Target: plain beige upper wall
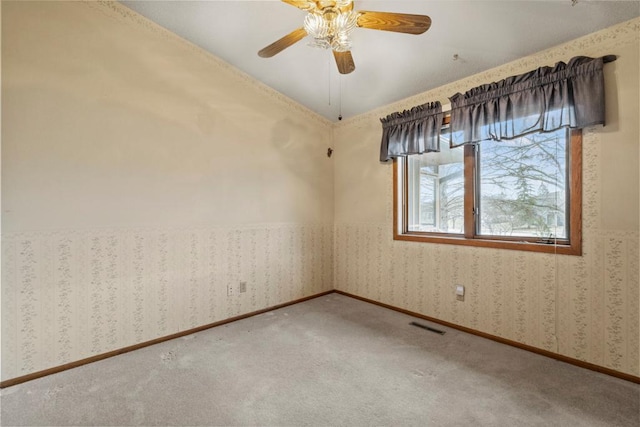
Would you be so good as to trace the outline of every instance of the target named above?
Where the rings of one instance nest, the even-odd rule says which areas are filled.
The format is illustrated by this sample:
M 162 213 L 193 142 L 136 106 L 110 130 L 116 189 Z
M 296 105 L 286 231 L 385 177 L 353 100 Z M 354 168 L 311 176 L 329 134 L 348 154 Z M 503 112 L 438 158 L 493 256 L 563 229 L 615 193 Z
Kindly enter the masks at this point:
M 558 60 L 566 61 L 577 55 L 595 56 L 615 53 L 617 60 L 604 66 L 606 101 L 606 126 L 592 128 L 600 137 L 601 162 L 599 171 L 601 203 L 598 229 L 638 231 L 640 214 L 639 207 L 639 145 L 640 89 L 639 50 L 637 42 L 620 46 L 612 45 L 601 46 L 575 42 L 566 48 L 553 48 L 556 57 L 560 51 L 565 56 L 552 58 L 544 52 L 497 68 L 424 93 L 352 119 L 336 126 L 335 133 L 336 144 L 335 219 L 337 223 L 365 222 L 378 223 L 390 222 L 391 173 L 392 163 L 385 164 L 378 162 L 382 129 L 378 118 L 429 101 L 441 101 L 444 105 L 449 103 L 447 97 L 476 86 L 530 70 L 537 66 L 553 65 Z M 588 36 L 583 40 L 589 40 L 595 36 Z M 575 44 L 583 49 L 573 48 Z
M 639 209 L 639 177 L 640 115 L 640 50 L 637 43 L 614 49 L 618 59 L 613 63 L 605 65 L 606 117 L 606 125 L 597 131 L 601 134 L 601 189 L 602 193 L 601 220 L 601 229 L 638 231 L 640 214 Z
M 332 144 L 330 123 L 176 36 L 132 13 L 129 21 L 115 15 L 126 8 L 109 9 L 103 5 L 56 2 L 3 2 L 2 175 L 3 232 L 114 227 L 186 227 L 225 224 L 269 223 L 331 223 L 333 219 L 333 166 L 325 151 Z

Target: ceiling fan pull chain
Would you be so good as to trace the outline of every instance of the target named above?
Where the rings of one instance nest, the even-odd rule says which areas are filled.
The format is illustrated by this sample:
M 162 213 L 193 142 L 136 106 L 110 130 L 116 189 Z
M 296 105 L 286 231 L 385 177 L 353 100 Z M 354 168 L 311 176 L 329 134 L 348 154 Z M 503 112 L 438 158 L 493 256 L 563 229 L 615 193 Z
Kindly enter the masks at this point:
M 338 120 L 341 121 L 342 119 L 342 86 L 343 82 L 342 75 L 340 75 L 338 76 L 339 80 L 339 113 Z
M 328 86 L 328 105 L 331 106 L 331 59 L 328 55 L 327 58 L 327 66 Z

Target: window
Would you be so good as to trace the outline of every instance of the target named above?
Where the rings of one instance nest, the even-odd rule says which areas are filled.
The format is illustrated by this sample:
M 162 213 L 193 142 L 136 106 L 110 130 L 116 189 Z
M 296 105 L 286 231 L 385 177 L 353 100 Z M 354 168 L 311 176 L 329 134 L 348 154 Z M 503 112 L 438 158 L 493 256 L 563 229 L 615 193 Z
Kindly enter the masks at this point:
M 490 247 L 565 254 L 581 255 L 581 131 L 563 129 L 554 132 L 529 134 L 509 141 L 485 141 L 478 144 L 449 148 L 449 141 L 441 136 L 441 152 L 407 156 L 394 161 L 394 202 L 395 210 L 394 239 Z

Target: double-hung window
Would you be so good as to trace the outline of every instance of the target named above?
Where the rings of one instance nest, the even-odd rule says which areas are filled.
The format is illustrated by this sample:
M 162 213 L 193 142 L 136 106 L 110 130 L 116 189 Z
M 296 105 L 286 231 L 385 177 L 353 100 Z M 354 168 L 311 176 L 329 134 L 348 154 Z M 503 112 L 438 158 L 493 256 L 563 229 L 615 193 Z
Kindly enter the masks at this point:
M 490 141 L 450 148 L 446 130 L 442 131 L 440 151 L 406 156 L 394 160 L 394 239 L 568 254 L 581 254 L 581 131 L 562 128 L 553 132 L 535 132 L 510 140 Z

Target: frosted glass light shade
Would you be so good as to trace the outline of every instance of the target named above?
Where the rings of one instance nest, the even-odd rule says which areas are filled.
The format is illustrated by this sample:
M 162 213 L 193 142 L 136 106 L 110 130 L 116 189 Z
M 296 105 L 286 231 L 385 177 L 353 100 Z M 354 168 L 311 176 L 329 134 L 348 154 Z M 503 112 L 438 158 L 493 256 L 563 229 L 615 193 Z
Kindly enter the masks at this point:
M 314 40 L 309 44 L 315 47 L 330 48 L 338 52 L 343 52 L 351 49 L 351 42 L 349 38 L 350 33 L 357 25 L 358 14 L 352 11 L 342 12 L 336 9 L 322 12 L 324 13 L 312 12 L 306 15 L 304 22 L 304 29 Z

